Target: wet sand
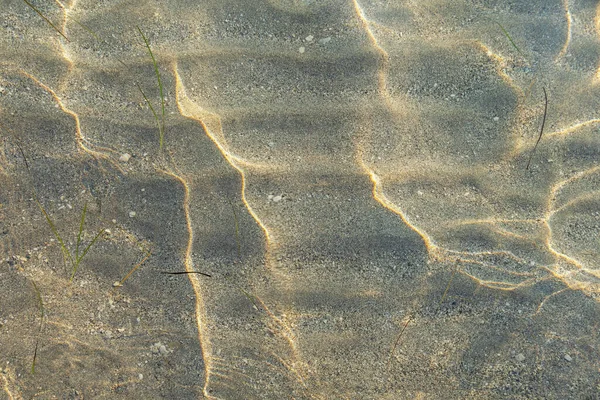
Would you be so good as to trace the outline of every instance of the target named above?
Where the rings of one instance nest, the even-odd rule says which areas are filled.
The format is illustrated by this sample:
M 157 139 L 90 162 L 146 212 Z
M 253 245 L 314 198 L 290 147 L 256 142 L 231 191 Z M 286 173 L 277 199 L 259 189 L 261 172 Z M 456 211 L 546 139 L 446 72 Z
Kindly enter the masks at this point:
M 593 1 L 504 1 L 210 0 L 201 2 L 79 1 L 34 4 L 67 38 L 61 36 L 23 1 L 11 0 L 2 9 L 0 100 L 0 399 L 487 399 L 596 399 L 600 390 L 598 329 L 600 284 L 599 243 L 600 9 Z M 87 207 L 79 255 L 100 230 L 105 230 L 81 260 L 71 282 L 72 264 L 66 261 L 56 231 L 71 255 L 76 254 L 83 207 Z M 165 102 L 164 147 L 149 101 L 160 119 L 163 110 L 154 65 L 137 27 L 146 35 L 160 73 Z M 533 151 L 545 118 L 543 136 Z M 41 208 L 57 228 L 54 233 Z

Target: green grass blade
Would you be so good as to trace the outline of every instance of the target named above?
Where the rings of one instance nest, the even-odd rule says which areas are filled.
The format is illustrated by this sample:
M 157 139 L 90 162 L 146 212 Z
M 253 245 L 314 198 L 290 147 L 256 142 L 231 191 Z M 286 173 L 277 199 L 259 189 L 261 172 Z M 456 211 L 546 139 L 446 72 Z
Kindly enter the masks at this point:
M 497 21 L 491 18 L 486 17 L 482 17 L 496 24 L 501 30 L 504 35 L 509 41 L 511 44 L 522 57 L 527 61 L 527 57 L 525 55 L 516 44 L 508 32 L 504 27 L 504 26 Z
M 82 213 L 78 235 L 76 244 L 75 259 L 78 260 L 79 258 L 79 248 L 81 241 L 82 234 L 85 221 L 85 219 L 87 208 L 87 202 L 86 202 L 82 211 Z
M 70 41 L 63 32 L 59 29 L 45 16 L 33 5 L 27 0 L 22 0 L 31 8 L 41 17 L 57 32 L 64 38 L 69 42 L 71 42 Z
M 79 21 L 71 16 L 67 14 L 67 17 L 71 20 L 72 20 L 77 24 L 83 29 L 93 36 L 96 40 L 101 41 L 101 40 L 97 34 L 95 32 Z
M 72 275 L 71 273 L 70 281 L 72 281 L 76 273 L 78 267 L 81 261 L 85 256 L 90 249 L 98 239 L 103 232 L 104 234 L 105 229 L 100 229 L 99 231 L 93 239 L 87 246 L 84 250 L 82 254 L 77 258 L 73 266 Z
M 154 108 L 142 89 L 141 90 L 141 86 L 136 82 L 134 82 L 135 84 L 138 88 L 152 112 L 156 121 L 159 131 L 160 132 L 161 131 L 161 127 L 159 118 Z
M 161 101 L 161 107 L 162 113 L 161 124 L 159 127 L 159 147 L 162 152 L 162 148 L 163 150 L 164 134 L 165 106 L 163 91 L 163 87 L 157 63 L 150 46 L 148 41 L 146 37 L 138 26 L 136 26 L 140 34 L 143 39 L 149 54 L 152 60 L 156 76 L 159 88 L 160 95 Z
M 516 49 L 519 54 L 525 58 L 526 58 L 522 51 L 519 48 L 506 30 L 499 22 L 495 21 L 494 21 L 500 28 L 501 29 L 503 33 L 510 42 L 515 49 Z
M 52 220 L 44 208 L 39 201 L 36 195 L 35 201 L 40 209 L 44 215 L 55 237 L 59 243 L 63 252 L 63 255 L 65 259 L 65 264 L 68 260 L 73 266 L 74 262 L 72 255 L 65 244 Z

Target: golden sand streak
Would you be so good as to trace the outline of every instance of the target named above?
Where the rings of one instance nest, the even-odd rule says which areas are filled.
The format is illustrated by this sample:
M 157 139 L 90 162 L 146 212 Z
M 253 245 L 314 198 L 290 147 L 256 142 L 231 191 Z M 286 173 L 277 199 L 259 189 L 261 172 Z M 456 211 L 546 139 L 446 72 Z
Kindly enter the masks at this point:
M 551 190 L 551 194 L 549 197 L 547 205 L 547 214 L 546 219 L 552 214 L 554 200 L 558 194 L 565 186 L 594 173 L 600 171 L 600 166 L 596 166 L 572 175 L 572 176 L 559 182 L 552 186 Z
M 173 63 L 173 71 L 176 82 L 176 101 L 179 112 L 184 116 L 198 122 L 202 127 L 207 136 L 221 153 L 225 160 L 240 174 L 242 187 L 241 188 L 241 198 L 250 215 L 261 228 L 265 235 L 267 259 L 269 261 L 269 253 L 273 248 L 275 243 L 272 236 L 269 231 L 249 204 L 246 198 L 246 178 L 244 170 L 239 165 L 252 165 L 237 157 L 230 152 L 224 140 L 220 119 L 217 115 L 212 114 L 203 110 L 190 99 L 187 96 L 183 83 L 178 71 L 177 64 Z M 288 343 L 292 353 L 292 357 L 297 360 L 301 360 L 298 349 L 295 336 L 289 324 L 274 315 L 259 297 L 254 296 L 277 328 L 273 330 L 276 335 L 283 338 Z M 295 374 L 301 384 L 304 385 L 304 379 L 300 370 L 294 369 L 290 371 Z M 223 140 L 217 139 L 218 134 Z
M 198 337 L 205 366 L 205 374 L 204 395 L 208 398 L 213 398 L 207 393 L 212 365 L 212 351 L 208 334 L 208 330 L 205 328 L 207 319 L 201 290 L 201 286 L 198 275 L 190 273 L 187 276 L 193 288 L 196 298 L 195 306 L 196 320 L 198 331 Z M 184 190 L 184 196 L 183 205 L 188 235 L 188 239 L 184 262 L 186 272 L 198 272 L 194 268 L 192 257 L 194 238 L 190 208 L 190 191 L 187 182 L 180 176 L 170 171 L 163 170 L 162 172 L 180 182 Z
M 579 172 L 568 178 L 553 185 L 548 200 L 546 208 L 546 213 L 544 217 L 544 222 L 548 230 L 548 234 L 545 240 L 545 244 L 549 251 L 556 259 L 566 262 L 568 266 L 575 268 L 575 270 L 567 271 L 557 265 L 552 268 L 548 268 L 548 271 L 555 277 L 560 280 L 572 290 L 580 290 L 587 293 L 599 291 L 594 288 L 592 284 L 577 281 L 571 276 L 575 272 L 583 271 L 594 275 L 595 271 L 587 269 L 580 261 L 566 254 L 560 252 L 555 249 L 552 242 L 552 231 L 549 222 L 553 215 L 568 206 L 577 202 L 581 197 L 570 201 L 555 210 L 554 206 L 554 202 L 558 194 L 565 186 L 600 170 L 600 167 L 595 167 L 584 171 Z
M 561 58 L 565 56 L 571 41 L 572 33 L 572 17 L 569 8 L 569 0 L 563 0 L 563 4 L 565 11 L 565 16 L 567 25 L 567 29 L 565 41 L 562 48 L 559 53 L 555 59 L 555 63 Z
M 554 132 L 549 133 L 544 135 L 545 137 L 549 137 L 562 136 L 567 135 L 587 126 L 600 124 L 600 119 L 590 119 L 590 120 L 575 124 L 571 126 L 561 130 Z
M 477 284 L 483 287 L 499 290 L 506 291 L 513 291 L 522 286 L 528 286 L 521 283 L 517 284 L 513 284 L 505 282 L 489 281 L 478 278 L 474 276 L 463 270 L 459 272 L 466 276 L 470 278 Z
M 177 64 L 173 62 L 173 71 L 176 82 L 176 93 L 175 97 L 177 106 L 179 111 L 182 115 L 199 123 L 202 127 L 208 138 L 213 142 L 224 158 L 239 174 L 241 178 L 241 198 L 250 215 L 261 228 L 265 236 L 267 253 L 274 242 L 272 236 L 267 228 L 254 211 L 246 199 L 246 178 L 244 170 L 239 166 L 240 164 L 249 165 L 249 163 L 241 160 L 229 151 L 226 144 L 218 140 L 216 135 L 223 136 L 220 118 L 203 110 L 192 101 L 187 95 L 181 78 L 178 71 Z M 216 124 L 216 134 L 208 125 Z
M 4 369 L 2 374 L 0 374 L 0 378 L 2 381 L 2 388 L 10 400 L 21 400 L 24 398 L 19 394 L 17 389 L 12 387 L 15 380 L 15 375 L 11 368 L 7 366 Z
M 566 288 L 565 288 L 546 296 L 545 297 L 540 303 L 537 308 L 534 314 L 533 313 L 534 316 L 539 314 L 543 306 L 550 298 L 560 294 L 570 289 Z
M 82 133 L 79 117 L 75 112 L 67 108 L 57 94 L 49 87 L 27 72 L 20 70 L 20 73 L 33 81 L 37 85 L 49 93 L 50 93 L 62 111 L 70 116 L 74 119 L 76 127 L 76 141 L 79 147 L 85 152 L 96 158 L 106 159 L 116 168 L 121 172 L 123 172 L 120 166 L 106 155 L 97 151 L 92 150 L 85 145 L 86 140 Z
M 430 256 L 442 260 L 452 256 L 453 252 L 441 248 L 436 245 L 426 232 L 411 223 L 408 218 L 401 209 L 386 197 L 383 191 L 381 179 L 374 170 L 367 166 L 364 160 L 362 146 L 359 142 L 355 144 L 357 162 L 361 168 L 369 177 L 373 184 L 372 191 L 373 198 L 386 209 L 399 216 L 403 222 L 415 232 L 420 235 Z M 382 62 L 378 74 L 378 79 L 379 93 L 390 111 L 395 116 L 393 104 L 391 97 L 387 89 L 387 74 L 389 66 L 389 55 L 379 44 L 370 28 L 370 24 L 357 0 L 353 0 L 354 7 L 357 15 L 371 42 L 376 50 L 381 54 Z M 522 96 L 523 92 L 514 82 L 511 78 L 502 71 L 502 65 L 506 64 L 503 58 L 495 54 L 485 46 L 479 42 L 475 42 L 488 56 L 496 61 L 497 66 L 496 68 L 497 72 L 502 78 L 517 94 Z M 481 285 L 504 290 L 511 290 L 515 288 L 515 285 L 499 282 L 487 282 L 470 276 Z M 463 271 L 464 275 L 471 276 Z
M 379 44 L 370 28 L 370 21 L 366 18 L 362 9 L 357 0 L 353 0 L 354 9 L 362 26 L 375 49 L 380 53 L 382 62 L 378 72 L 378 85 L 380 93 L 388 102 L 390 98 L 387 88 L 387 73 L 389 66 L 389 55 Z
M 425 244 L 428 251 L 434 251 L 437 247 L 428 235 L 410 222 L 404 212 L 397 207 L 393 202 L 389 201 L 383 192 L 380 177 L 363 162 L 362 154 L 359 150 L 357 160 L 360 166 L 369 177 L 373 184 L 372 193 L 373 198 L 385 208 L 400 217 L 403 222 L 411 229 L 421 236 Z
M 596 200 L 600 199 L 600 191 L 599 190 L 588 192 L 583 195 L 581 195 L 570 200 L 559 207 L 548 211 L 548 219 L 555 214 L 558 213 L 567 208 L 572 207 L 578 203 L 584 202 L 590 200 Z
M 516 93 L 518 97 L 524 97 L 524 92 L 521 87 L 517 85 L 513 79 L 504 71 L 508 64 L 506 59 L 481 42 L 479 41 L 474 41 L 475 47 L 477 48 L 487 55 L 488 58 L 494 62 L 495 66 L 495 71 L 510 88 Z
M 357 161 L 362 170 L 368 175 L 373 184 L 372 193 L 374 199 L 384 207 L 400 217 L 404 223 L 421 236 L 424 241 L 428 251 L 434 250 L 435 246 L 427 234 L 411 224 L 405 214 L 383 194 L 380 178 L 372 169 L 368 167 L 364 161 L 362 147 L 357 144 L 356 155 Z M 387 77 L 389 66 L 389 54 L 379 44 L 370 28 L 370 24 L 357 0 L 353 0 L 354 9 L 359 20 L 369 39 L 374 47 L 381 56 L 381 63 L 378 73 L 378 85 L 379 93 L 383 98 L 389 109 L 392 110 L 391 97 L 387 88 Z
M 66 60 L 68 64 L 66 77 L 73 70 L 74 66 L 74 62 L 72 57 L 66 45 L 67 44 L 60 40 L 59 39 L 58 44 L 60 48 L 62 57 Z M 69 8 L 65 6 L 61 1 L 55 0 L 58 5 L 63 11 L 63 17 L 60 30 L 66 35 L 67 33 L 66 27 L 67 25 L 67 16 L 69 11 L 75 6 L 76 0 L 73 1 Z M 64 90 L 63 85 L 66 85 L 67 80 L 60 85 L 60 90 Z

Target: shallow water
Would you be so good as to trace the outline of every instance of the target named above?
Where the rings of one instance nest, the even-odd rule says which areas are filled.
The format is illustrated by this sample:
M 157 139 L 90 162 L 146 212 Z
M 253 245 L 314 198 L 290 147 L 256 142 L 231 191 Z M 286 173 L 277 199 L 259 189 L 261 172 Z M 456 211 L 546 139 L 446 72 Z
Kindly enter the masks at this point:
M 0 302 L 1 379 L 7 398 L 110 398 L 329 399 L 594 398 L 600 384 L 597 368 L 600 273 L 597 232 L 600 224 L 598 110 L 600 10 L 595 1 L 501 1 L 213 0 L 200 2 L 79 1 L 33 5 L 67 37 L 62 37 L 24 2 L 11 0 L 2 9 L 0 100 L 2 147 L 0 154 L 0 248 L 2 255 Z M 88 244 L 99 229 L 109 229 L 89 249 L 70 284 L 57 236 L 33 199 L 38 198 L 70 252 L 76 252 L 83 206 L 87 204 L 82 243 Z M 158 69 L 164 98 L 164 147 L 160 148 L 163 107 L 154 64 L 139 30 L 145 34 Z

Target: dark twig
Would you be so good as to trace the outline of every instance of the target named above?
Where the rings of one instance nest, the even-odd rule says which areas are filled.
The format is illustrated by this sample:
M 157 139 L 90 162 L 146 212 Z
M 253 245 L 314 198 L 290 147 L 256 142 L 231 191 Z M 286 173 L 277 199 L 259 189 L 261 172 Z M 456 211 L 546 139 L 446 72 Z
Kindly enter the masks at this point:
M 208 277 L 213 277 L 210 275 L 202 272 L 192 271 L 186 271 L 174 272 L 160 271 L 160 273 L 165 274 L 173 275 L 188 274 L 199 274 Z

